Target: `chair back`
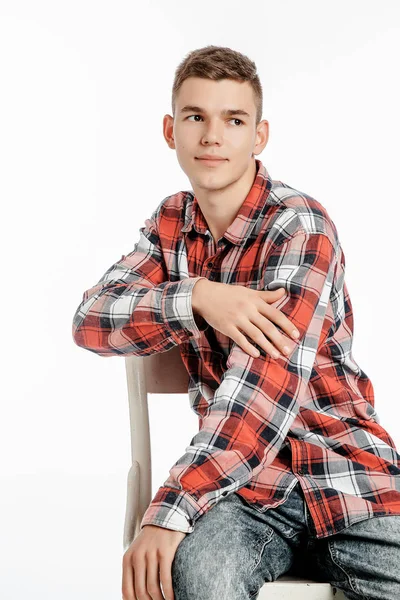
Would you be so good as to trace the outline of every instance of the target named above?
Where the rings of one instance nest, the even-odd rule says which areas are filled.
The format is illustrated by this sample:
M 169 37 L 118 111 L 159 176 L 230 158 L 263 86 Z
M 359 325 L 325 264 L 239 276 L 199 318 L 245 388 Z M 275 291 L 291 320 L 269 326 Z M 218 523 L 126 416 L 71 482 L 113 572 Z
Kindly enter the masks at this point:
M 189 376 L 181 357 L 179 346 L 175 346 L 171 350 L 152 354 L 148 356 L 138 356 L 132 355 L 125 357 L 125 362 L 128 392 L 131 444 L 131 459 L 132 465 L 128 474 L 126 507 L 123 544 L 125 549 L 130 545 L 140 530 L 140 524 L 144 514 L 151 501 L 152 495 L 151 446 L 148 407 L 148 394 L 180 394 L 188 392 Z

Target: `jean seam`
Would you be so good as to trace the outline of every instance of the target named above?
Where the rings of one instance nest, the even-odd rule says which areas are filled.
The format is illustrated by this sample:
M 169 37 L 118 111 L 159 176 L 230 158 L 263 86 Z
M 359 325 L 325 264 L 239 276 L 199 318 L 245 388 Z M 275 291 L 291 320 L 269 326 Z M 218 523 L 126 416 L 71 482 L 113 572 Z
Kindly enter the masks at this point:
M 334 564 L 340 568 L 344 573 L 348 579 L 351 587 L 354 592 L 359 595 L 362 600 L 368 600 L 368 598 L 362 594 L 361 590 L 358 587 L 353 577 L 346 571 L 344 566 L 341 562 L 337 555 L 336 551 L 334 547 L 334 540 L 328 540 L 328 547 L 331 558 Z
M 287 533 L 282 533 L 283 537 L 284 537 L 287 539 L 291 539 L 302 534 L 302 531 L 292 530 L 290 531 L 292 532 L 285 534 Z
M 259 554 L 258 558 L 254 566 L 251 570 L 250 575 L 252 575 L 260 563 L 261 561 L 262 555 L 264 551 L 265 546 L 270 542 L 272 538 L 275 533 L 272 528 L 269 528 L 268 534 L 266 538 L 264 540 L 261 548 Z

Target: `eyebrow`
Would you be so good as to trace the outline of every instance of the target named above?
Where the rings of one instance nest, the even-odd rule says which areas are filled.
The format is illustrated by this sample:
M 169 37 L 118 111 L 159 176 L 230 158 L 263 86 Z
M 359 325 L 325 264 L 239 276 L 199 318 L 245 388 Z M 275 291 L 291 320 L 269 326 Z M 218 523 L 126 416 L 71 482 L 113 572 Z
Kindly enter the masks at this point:
M 250 118 L 250 114 L 245 111 L 241 109 L 226 109 L 222 111 L 221 110 L 221 115 L 225 116 L 240 115 L 245 116 Z M 188 112 L 205 113 L 206 113 L 205 109 L 203 109 L 200 107 L 193 105 L 185 105 L 180 111 L 180 113 Z

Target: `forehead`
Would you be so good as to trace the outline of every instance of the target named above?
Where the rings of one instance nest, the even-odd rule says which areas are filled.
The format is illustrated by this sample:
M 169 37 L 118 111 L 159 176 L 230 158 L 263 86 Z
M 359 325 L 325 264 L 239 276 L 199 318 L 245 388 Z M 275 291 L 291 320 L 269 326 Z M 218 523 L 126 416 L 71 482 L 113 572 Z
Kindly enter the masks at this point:
M 243 110 L 251 114 L 255 113 L 255 106 L 253 90 L 249 82 L 245 81 L 237 81 L 230 79 L 223 79 L 216 81 L 204 78 L 194 77 L 190 77 L 183 82 L 176 99 L 177 111 L 186 105 L 195 105 L 201 107 L 208 112 L 218 112 L 232 107 Z

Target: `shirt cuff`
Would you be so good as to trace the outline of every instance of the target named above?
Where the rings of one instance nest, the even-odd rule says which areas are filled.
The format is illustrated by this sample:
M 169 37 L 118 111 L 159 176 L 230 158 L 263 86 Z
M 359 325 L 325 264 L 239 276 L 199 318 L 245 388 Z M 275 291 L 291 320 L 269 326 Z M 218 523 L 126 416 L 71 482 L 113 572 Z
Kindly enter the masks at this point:
M 157 525 L 169 529 L 189 533 L 193 532 L 195 520 L 202 514 L 201 509 L 193 497 L 183 490 L 161 486 L 143 516 L 140 527 L 141 529 L 146 525 Z
M 173 338 L 177 343 L 181 343 L 185 341 L 190 337 L 198 338 L 210 325 L 203 319 L 199 319 L 197 314 L 197 322 L 193 313 L 192 302 L 192 294 L 194 285 L 201 279 L 207 279 L 203 276 L 186 278 L 175 282 L 169 282 L 164 288 L 161 299 L 161 317 L 165 325 L 170 331 Z

